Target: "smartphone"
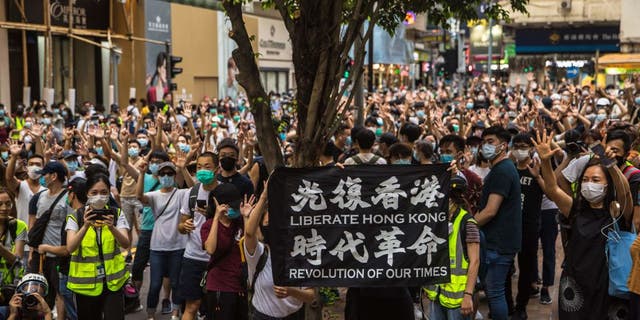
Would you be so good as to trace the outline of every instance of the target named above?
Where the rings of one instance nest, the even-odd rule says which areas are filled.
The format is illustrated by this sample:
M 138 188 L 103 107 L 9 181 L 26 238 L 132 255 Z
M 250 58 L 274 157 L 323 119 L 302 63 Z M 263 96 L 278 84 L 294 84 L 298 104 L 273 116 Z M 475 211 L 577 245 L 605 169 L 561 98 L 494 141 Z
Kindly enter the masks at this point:
M 606 157 L 604 147 L 600 144 L 597 145 L 591 148 L 591 151 L 598 156 L 600 160 L 605 167 L 609 167 L 610 165 L 614 163 L 615 160 L 610 159 Z
M 114 211 L 111 209 L 93 209 L 92 214 L 95 214 L 93 221 L 100 220 L 105 220 L 107 216 L 112 215 L 110 216 L 114 216 Z
M 204 208 L 202 209 L 206 208 L 207 202 L 206 200 L 196 200 L 196 203 L 197 207 Z

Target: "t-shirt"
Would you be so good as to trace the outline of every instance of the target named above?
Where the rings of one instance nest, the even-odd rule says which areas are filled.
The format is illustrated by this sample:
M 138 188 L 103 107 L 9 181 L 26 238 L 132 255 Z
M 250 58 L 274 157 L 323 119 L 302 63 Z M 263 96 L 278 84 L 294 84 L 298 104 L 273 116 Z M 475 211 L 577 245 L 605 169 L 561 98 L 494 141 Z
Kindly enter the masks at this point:
M 188 198 L 188 193 L 190 189 L 174 189 L 172 191 L 164 193 L 160 191 L 154 191 L 144 194 L 148 199 L 155 221 L 150 244 L 150 249 L 156 251 L 171 251 L 185 249 L 187 240 L 186 235 L 179 233 L 177 228 L 180 221 L 180 213 L 186 193 Z M 169 202 L 169 199 L 174 191 L 175 193 Z
M 473 165 L 469 167 L 469 170 L 473 172 L 477 175 L 483 180 L 484 180 L 489 173 L 491 169 L 492 168 L 488 167 L 484 168 L 476 165 Z
M 234 220 L 228 227 L 218 221 L 217 238 L 216 250 L 212 256 L 209 264 L 207 276 L 206 287 L 207 291 L 237 292 L 243 292 L 242 281 L 242 268 L 240 250 L 238 243 L 244 232 Z M 201 228 L 202 246 L 209 235 L 212 225 L 213 219 L 208 219 Z
M 251 302 L 255 309 L 261 313 L 272 317 L 283 318 L 296 312 L 303 306 L 303 302 L 290 296 L 283 299 L 276 297 L 273 288 L 274 284 L 273 282 L 271 258 L 267 257 L 265 265 L 257 277 L 253 297 Z M 246 247 L 246 243 L 243 242 L 245 256 L 248 266 L 248 279 L 252 280 L 259 260 L 264 251 L 264 244 L 258 241 L 254 254 L 250 255 Z
M 69 214 L 73 213 L 74 211 L 71 206 L 67 204 L 67 198 L 68 194 L 65 194 L 56 204 L 55 208 L 53 209 L 45 231 L 42 243 L 54 246 L 61 246 L 61 230 L 67 216 Z M 45 191 L 40 194 L 37 204 L 36 219 L 42 216 L 51 206 L 60 193 L 54 195 L 50 195 L 50 191 Z M 51 257 L 55 257 L 55 255 L 51 253 L 47 253 L 46 256 Z M 30 214 L 34 214 L 32 211 Z M 63 190 L 58 191 L 62 192 Z
M 353 158 L 356 157 L 360 158 L 360 159 L 364 164 L 369 163 L 369 162 L 375 155 L 372 153 L 359 153 L 354 156 L 349 158 L 344 161 L 344 165 L 355 165 L 357 164 Z M 387 164 L 386 160 L 382 157 L 378 157 L 378 159 L 372 164 L 382 165 Z
M 540 222 L 541 207 L 543 194 L 541 187 L 528 169 L 520 170 L 518 168 L 518 173 L 520 177 L 522 211 L 523 228 L 536 231 Z
M 240 192 L 242 199 L 246 194 L 247 198 L 254 194 L 254 190 L 253 185 L 250 179 L 245 176 L 237 172 L 233 175 L 228 177 L 223 177 L 221 174 L 216 176 L 218 181 L 222 183 L 230 183 L 234 185 Z
M 140 227 L 141 230 L 145 231 L 149 231 L 153 230 L 154 226 L 155 219 L 152 210 L 150 206 L 144 206 L 142 212 L 142 221 Z M 157 179 L 153 175 L 145 173 L 144 182 L 144 191 L 145 193 L 158 190 L 160 189 L 160 185 Z
M 583 156 L 571 160 L 565 169 L 562 170 L 562 174 L 569 183 L 577 182 L 576 181 L 581 175 L 592 156 L 590 155 L 583 155 Z
M 18 195 L 16 199 L 16 203 L 17 219 L 27 222 L 29 221 L 29 203 L 34 194 L 31 190 L 27 181 L 24 180 L 19 183 L 19 190 Z M 36 193 L 47 189 L 41 186 L 40 185 Z M 25 250 L 28 251 L 28 246 L 25 246 Z
M 521 246 L 522 226 L 521 195 L 520 181 L 518 173 L 515 166 L 512 161 L 508 159 L 504 159 L 495 165 L 485 179 L 480 202 L 479 210 L 485 209 L 490 194 L 497 194 L 503 197 L 502 201 L 495 216 L 481 228 L 484 232 L 486 237 L 487 249 L 496 251 L 501 254 L 514 254 L 518 252 Z
M 197 211 L 194 211 L 193 222 L 195 228 L 191 233 L 187 234 L 187 240 L 184 257 L 195 260 L 202 261 L 209 261 L 210 256 L 203 248 L 203 242 L 201 236 L 201 228 L 208 218 Z M 201 184 L 199 184 L 198 194 L 196 200 L 204 201 L 207 203 L 205 207 L 209 207 L 208 199 L 209 197 L 209 191 L 205 190 Z M 190 187 L 188 192 L 186 194 L 186 199 L 183 200 L 183 206 L 181 209 L 181 215 L 191 216 L 191 212 L 189 206 L 189 200 L 191 189 Z

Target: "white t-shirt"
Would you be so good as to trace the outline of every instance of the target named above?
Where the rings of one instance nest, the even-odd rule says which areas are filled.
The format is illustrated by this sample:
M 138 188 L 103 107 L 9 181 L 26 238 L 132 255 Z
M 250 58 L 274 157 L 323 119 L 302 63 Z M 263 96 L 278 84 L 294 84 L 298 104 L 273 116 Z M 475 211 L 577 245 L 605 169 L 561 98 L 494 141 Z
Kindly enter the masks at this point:
M 29 207 L 29 203 L 31 199 L 35 193 L 31 191 L 27 180 L 22 180 L 24 181 L 20 181 L 18 195 L 16 199 L 16 204 L 17 218 L 28 223 L 29 219 L 29 215 L 28 213 Z M 40 186 L 36 193 L 47 188 Z
M 584 155 L 580 157 L 571 160 L 565 169 L 562 170 L 563 176 L 571 183 L 575 182 L 583 172 L 591 157 L 590 155 Z
M 362 163 L 368 163 L 375 155 L 372 153 L 358 153 L 357 155 L 362 161 Z M 344 163 L 344 165 L 354 165 L 358 164 L 353 160 L 353 157 L 349 157 L 351 158 L 346 159 Z M 374 163 L 377 165 L 382 165 L 387 164 L 386 160 L 382 157 L 378 157 L 380 158 Z
M 155 220 L 154 227 L 150 243 L 150 249 L 156 251 L 171 251 L 185 249 L 187 240 L 186 235 L 180 234 L 177 228 L 180 221 L 180 211 L 183 205 L 184 198 L 188 199 L 189 189 L 173 189 L 172 191 L 165 193 L 158 191 L 149 192 L 144 195 L 149 199 L 149 207 L 151 207 Z M 171 194 L 175 191 L 173 198 L 169 201 Z M 166 205 L 166 210 L 162 212 Z M 163 215 L 158 217 L 161 213 Z
M 276 318 L 283 318 L 296 312 L 303 306 L 303 302 L 290 296 L 283 299 L 278 298 L 275 294 L 273 288 L 274 284 L 272 274 L 270 251 L 265 264 L 265 265 L 258 276 L 252 301 L 253 306 L 261 313 Z M 256 269 L 259 260 L 264 251 L 264 244 L 258 241 L 254 254 L 250 255 L 246 248 L 246 242 L 243 242 L 245 255 L 248 266 L 248 279 L 253 279 L 253 275 Z
M 470 168 L 468 169 L 476 174 L 484 181 L 485 177 L 489 174 L 490 170 L 491 170 L 490 167 L 483 168 L 479 166 L 475 165 L 473 165 L 469 167 Z
M 187 240 L 184 257 L 195 260 L 208 262 L 211 256 L 202 248 L 201 229 L 206 220 L 206 217 L 196 211 L 194 211 L 193 223 L 195 228 L 191 233 L 187 234 Z M 191 188 L 188 188 L 186 193 L 181 210 L 182 215 L 190 216 L 189 199 Z M 207 202 L 206 208 L 208 204 L 209 191 L 205 190 L 201 183 L 197 194 L 197 200 L 203 200 Z

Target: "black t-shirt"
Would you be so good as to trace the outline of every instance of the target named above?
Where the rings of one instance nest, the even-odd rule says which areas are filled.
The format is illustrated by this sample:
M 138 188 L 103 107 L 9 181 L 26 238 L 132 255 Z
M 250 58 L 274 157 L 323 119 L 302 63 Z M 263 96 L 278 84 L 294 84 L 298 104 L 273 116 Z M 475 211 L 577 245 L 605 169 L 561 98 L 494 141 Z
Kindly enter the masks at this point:
M 485 209 L 490 194 L 497 194 L 503 197 L 501 204 L 495 216 L 486 224 L 481 228 L 486 237 L 487 249 L 496 251 L 501 254 L 515 254 L 520 250 L 522 233 L 522 216 L 521 197 L 520 178 L 515 166 L 512 161 L 508 159 L 504 159 L 496 164 L 485 178 L 481 196 L 479 210 Z
M 245 176 L 237 172 L 233 175 L 228 177 L 223 177 L 221 174 L 216 176 L 218 181 L 224 183 L 230 183 L 234 185 L 240 192 L 243 199 L 246 194 L 247 198 L 254 194 L 254 190 L 253 185 L 250 179 Z
M 543 192 L 537 181 L 527 168 L 523 170 L 517 170 L 520 177 L 521 195 L 523 229 L 536 231 L 539 224 L 541 212 L 541 205 L 543 196 Z

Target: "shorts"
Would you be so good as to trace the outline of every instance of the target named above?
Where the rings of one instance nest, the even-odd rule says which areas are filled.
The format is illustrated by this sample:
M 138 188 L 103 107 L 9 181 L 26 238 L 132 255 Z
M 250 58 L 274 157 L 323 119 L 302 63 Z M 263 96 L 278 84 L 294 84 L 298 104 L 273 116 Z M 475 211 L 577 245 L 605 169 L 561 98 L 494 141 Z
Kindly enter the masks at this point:
M 179 291 L 182 298 L 187 301 L 192 301 L 199 300 L 204 296 L 203 289 L 200 285 L 203 277 L 203 273 L 207 270 L 208 265 L 208 261 L 201 261 L 183 257 L 182 262 L 179 280 Z
M 134 229 L 134 222 L 139 221 L 138 217 L 140 214 L 143 207 L 142 203 L 138 199 L 134 197 L 122 197 L 121 200 L 121 210 L 125 215 L 125 217 L 130 227 L 130 231 Z

